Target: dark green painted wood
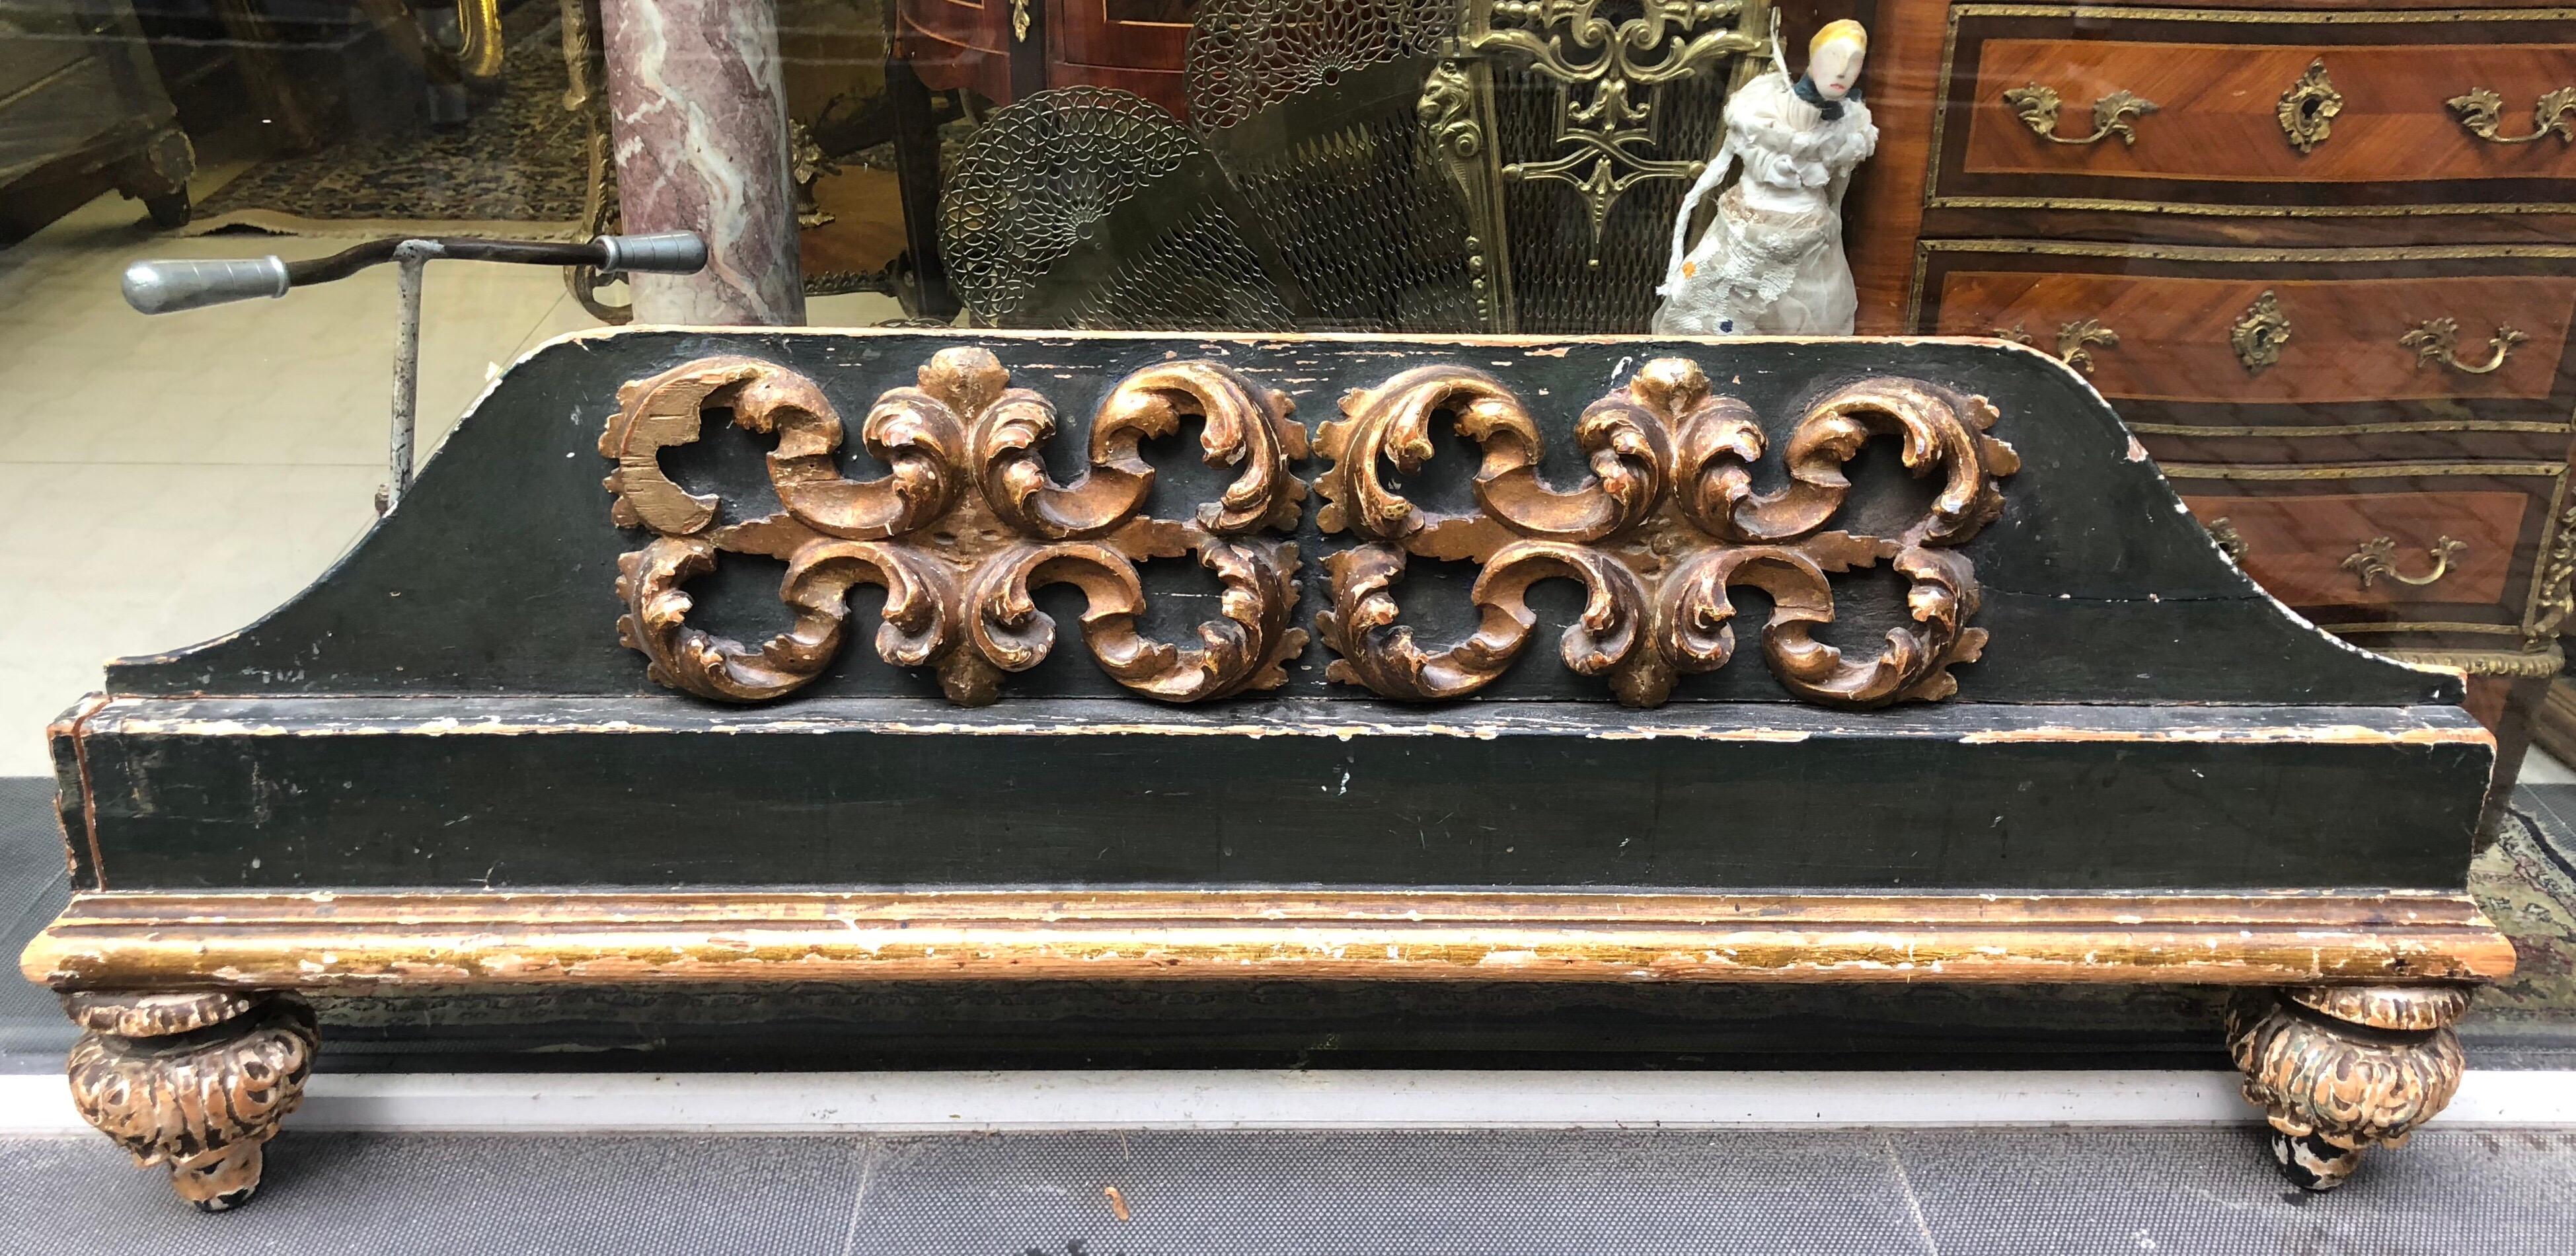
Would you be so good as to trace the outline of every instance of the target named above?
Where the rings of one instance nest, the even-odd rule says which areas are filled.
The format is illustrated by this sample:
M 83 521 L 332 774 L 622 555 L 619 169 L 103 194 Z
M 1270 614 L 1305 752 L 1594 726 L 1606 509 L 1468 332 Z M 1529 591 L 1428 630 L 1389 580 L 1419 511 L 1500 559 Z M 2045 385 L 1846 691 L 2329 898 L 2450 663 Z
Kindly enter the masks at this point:
M 2308 628 L 2226 564 L 2101 400 L 2053 360 L 1992 345 L 1860 341 L 1558 344 L 643 330 L 558 341 L 515 366 L 431 461 L 403 505 L 302 596 L 239 635 L 110 669 L 119 700 L 55 750 L 65 783 L 86 805 L 67 810 L 81 883 L 115 890 L 735 886 L 1439 886 L 1941 891 L 2460 888 L 2493 752 L 2458 708 L 2458 681 L 2390 664 Z M 1764 416 L 1777 444 L 1815 396 L 1872 373 L 1912 375 L 1994 398 L 2025 468 L 2005 484 L 2008 511 L 1971 544 L 1993 640 L 1953 702 L 1852 715 L 1789 700 L 1753 648 L 1658 711 L 1630 711 L 1555 662 L 1553 635 L 1577 610 L 1570 584 L 1540 586 L 1545 635 L 1504 680 L 1471 702 L 1411 708 L 1323 681 L 1324 648 L 1311 645 L 1281 692 L 1179 709 L 1118 690 L 1079 647 L 1071 589 L 1039 594 L 1064 629 L 1049 661 L 1009 681 L 998 706 L 964 711 L 855 641 L 818 684 L 765 708 L 720 707 L 656 688 L 615 635 L 614 559 L 644 538 L 611 526 L 596 441 L 622 383 L 720 352 L 772 357 L 817 379 L 849 423 L 944 345 L 982 343 L 1060 407 L 1057 475 L 1071 478 L 1093 406 L 1128 371 L 1176 356 L 1218 356 L 1293 394 L 1308 426 L 1335 417 L 1342 392 L 1431 360 L 1492 370 L 1528 400 L 1555 442 L 1546 471 L 1560 485 L 1580 477 L 1566 432 L 1581 409 L 1653 355 L 1687 353 Z M 756 438 L 716 421 L 664 465 L 740 519 L 774 510 Z M 753 640 L 782 625 L 774 563 L 737 558 L 692 589 L 703 625 Z M 1892 531 L 1929 497 L 1881 440 L 1855 464 L 1847 528 Z M 1434 644 L 1467 631 L 1466 566 L 1417 562 L 1401 593 L 1408 618 Z M 1882 569 L 1841 578 L 1833 640 L 1867 648 L 1902 614 L 1902 582 Z M 1185 560 L 1149 569 L 1155 635 L 1185 634 L 1213 587 Z M 1147 450 L 1163 472 L 1153 512 L 1181 516 L 1220 479 L 1177 438 Z M 1408 490 L 1435 507 L 1462 502 L 1475 461 L 1457 439 Z M 1321 556 L 1351 542 L 1315 533 L 1309 504 L 1301 622 L 1323 604 Z M 878 474 L 851 448 L 848 474 Z
M 1130 702 L 1075 700 L 962 712 L 932 700 L 821 700 L 758 715 L 648 700 L 405 699 L 120 702 L 93 720 L 87 755 L 108 889 L 762 885 L 833 886 L 1398 886 L 1896 890 L 2458 888 L 2493 755 L 2456 707 L 2288 709 L 1955 705 L 1856 715 L 1784 706 L 1629 711 L 1585 703 L 1488 704 L 1461 711 L 1376 710 L 1316 700 L 1238 703 L 1226 728 Z
M 1688 354 L 1762 415 L 1777 444 L 1814 396 L 1882 372 L 1917 376 L 1994 398 L 2025 469 L 2006 483 L 2007 513 L 1966 548 L 1986 589 L 1987 658 L 1957 670 L 1964 702 L 2181 702 L 2390 705 L 2459 700 L 2458 682 L 2380 661 L 2311 630 L 2261 594 L 2216 552 L 2104 403 L 2067 370 L 2035 354 L 1991 345 L 1857 340 L 1735 343 L 1571 342 L 1543 347 L 1369 338 L 1286 340 L 753 331 L 720 333 L 638 330 L 557 341 L 514 366 L 425 466 L 413 494 L 323 579 L 258 625 L 203 647 L 111 666 L 109 689 L 128 694 L 465 694 L 662 695 L 615 637 L 614 558 L 645 538 L 611 526 L 596 441 L 622 384 L 713 353 L 773 358 L 815 377 L 850 424 L 944 344 L 981 343 L 1059 406 L 1058 475 L 1074 475 L 1094 405 L 1127 372 L 1174 355 L 1219 357 L 1292 394 L 1308 427 L 1338 417 L 1337 398 L 1409 365 L 1450 360 L 1491 370 L 1532 404 L 1551 440 L 1548 475 L 1562 485 L 1582 475 L 1566 434 L 1580 410 L 1652 355 Z M 692 490 L 722 492 L 735 519 L 775 508 L 760 467 L 767 439 L 725 428 L 665 459 Z M 1552 660 L 1554 635 L 1576 608 L 1570 585 L 1541 587 L 1542 638 L 1481 700 L 1607 698 L 1603 682 L 1572 675 Z M 730 557 L 725 573 L 692 586 L 709 624 L 755 639 L 786 623 L 775 597 L 776 565 Z M 1468 567 L 1416 561 L 1402 592 L 1408 614 L 1433 644 L 1466 632 Z M 1906 516 L 1930 491 L 1897 467 L 1892 440 L 1876 441 L 1854 468 L 1853 528 Z M 791 699 L 936 693 L 933 682 L 876 660 L 861 634 L 823 678 Z M 1903 613 L 1899 581 L 1881 569 L 1840 578 L 1837 641 L 1866 647 Z M 1042 666 L 1007 681 L 1004 699 L 1124 695 L 1069 638 Z M 1788 702 L 1753 649 L 1723 670 L 1683 682 L 1678 702 Z M 1176 439 L 1148 451 L 1163 473 L 1154 510 L 1176 516 L 1218 479 Z M 1320 557 L 1351 542 L 1314 533 L 1311 502 L 1304 527 L 1301 623 L 1324 605 Z M 1375 699 L 1323 681 L 1324 646 L 1310 644 L 1284 696 Z M 1430 504 L 1462 501 L 1472 457 L 1436 458 L 1422 493 Z M 1149 585 L 1212 591 L 1194 565 L 1178 559 L 1148 571 Z M 1204 603 L 1165 598 L 1147 628 L 1177 635 Z M 1069 626 L 1081 603 L 1070 588 L 1042 591 L 1039 604 Z M 882 473 L 851 441 L 844 457 L 854 478 Z M 871 619 L 881 593 L 863 588 L 854 599 Z

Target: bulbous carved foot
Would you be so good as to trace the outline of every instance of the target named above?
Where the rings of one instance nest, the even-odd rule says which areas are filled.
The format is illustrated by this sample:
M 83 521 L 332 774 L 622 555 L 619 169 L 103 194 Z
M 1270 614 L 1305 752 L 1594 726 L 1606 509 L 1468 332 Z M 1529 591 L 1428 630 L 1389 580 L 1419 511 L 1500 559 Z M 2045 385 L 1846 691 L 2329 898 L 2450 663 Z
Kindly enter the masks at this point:
M 69 1054 L 68 1074 L 72 1096 L 83 1117 L 134 1155 L 139 1165 L 168 1164 L 177 1193 L 204 1212 L 224 1211 L 246 1202 L 260 1185 L 263 1144 L 276 1133 L 283 1118 L 297 1107 L 319 1043 L 314 1017 L 302 1002 L 290 997 L 225 993 L 137 994 L 80 992 L 64 995 L 66 1012 L 87 1031 Z
M 2439 1112 L 2457 1092 L 2465 1060 L 2451 1025 L 2467 1010 L 2471 993 L 2463 987 L 2307 987 L 2240 993 L 2227 1009 L 2227 1038 L 2234 1061 L 2245 1075 L 2245 1097 L 2266 1111 L 2274 1155 L 2291 1181 L 2312 1192 L 2331 1189 L 2350 1177 L 2365 1150 L 2374 1145 L 2401 1146 L 2412 1131 Z

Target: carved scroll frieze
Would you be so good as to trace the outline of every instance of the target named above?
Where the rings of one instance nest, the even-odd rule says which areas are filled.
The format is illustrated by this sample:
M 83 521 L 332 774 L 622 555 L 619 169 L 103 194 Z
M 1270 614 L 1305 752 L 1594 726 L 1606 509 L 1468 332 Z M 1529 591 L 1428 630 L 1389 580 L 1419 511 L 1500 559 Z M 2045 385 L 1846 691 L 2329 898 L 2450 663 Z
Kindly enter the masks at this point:
M 935 670 L 949 698 L 971 706 L 995 700 L 1001 674 L 1035 667 L 1053 648 L 1056 626 L 1031 598 L 1035 588 L 1066 583 L 1084 594 L 1083 639 L 1103 669 L 1135 692 L 1180 703 L 1277 686 L 1306 638 L 1293 622 L 1297 552 L 1281 535 L 1295 528 L 1306 488 L 1288 466 L 1306 452 L 1289 398 L 1213 361 L 1171 361 L 1130 373 L 1111 390 L 1090 426 L 1088 467 L 1070 484 L 1054 480 L 1043 457 L 1059 426 L 1052 402 L 1011 379 L 988 350 L 944 349 L 919 369 L 917 386 L 886 390 L 858 426 L 860 442 L 890 470 L 867 482 L 844 478 L 835 459 L 844 423 L 814 381 L 776 364 L 736 357 L 703 359 L 626 387 L 599 448 L 618 465 L 606 479 L 617 524 L 651 530 L 652 540 L 619 560 L 620 640 L 645 655 L 654 681 L 709 699 L 758 702 L 788 694 L 818 677 L 840 651 L 851 589 L 864 582 L 887 590 L 875 649 L 889 664 Z M 718 527 L 720 501 L 685 491 L 660 466 L 659 451 L 698 439 L 706 410 L 730 410 L 733 427 L 774 439 L 766 467 L 782 511 Z M 761 554 L 786 563 L 779 596 L 793 618 L 788 629 L 753 647 L 690 626 L 688 581 L 713 571 L 726 554 Z M 1194 643 L 1158 642 L 1139 631 L 1147 600 L 1138 562 L 1191 556 L 1220 582 L 1219 618 L 1199 625 Z M 1186 417 L 1198 417 L 1206 462 L 1235 472 L 1230 485 L 1184 520 L 1145 514 L 1156 471 L 1139 454 L 1144 440 L 1177 433 Z
M 1520 398 L 1493 377 L 1463 366 L 1421 366 L 1343 399 L 1344 419 L 1322 425 L 1318 450 L 1334 462 L 1319 478 L 1322 530 L 1352 533 L 1363 543 L 1326 558 L 1331 607 L 1316 617 L 1320 635 L 1338 656 L 1327 677 L 1400 700 L 1458 699 L 1490 683 L 1510 667 L 1537 627 L 1525 595 L 1539 580 L 1567 578 L 1583 587 L 1585 608 L 1559 641 L 1565 666 L 1601 678 L 1630 706 L 1660 705 L 1681 675 L 1721 668 L 1735 651 L 1731 590 L 1758 589 L 1773 603 L 1762 644 L 1773 674 L 1798 697 L 1847 708 L 1947 697 L 1957 686 L 1948 669 L 1979 657 L 1987 633 L 1971 625 L 1980 598 L 1971 563 L 1956 550 L 2003 510 L 1995 480 L 2019 469 L 2012 447 L 1986 433 L 1997 416 L 1987 401 L 1908 378 L 1853 382 L 1814 403 L 1783 446 L 1785 485 L 1757 490 L 1754 471 L 1767 452 L 1764 428 L 1742 400 L 1717 394 L 1696 362 L 1667 357 L 1648 362 L 1628 385 L 1589 405 L 1573 428 L 1590 473 L 1579 486 L 1561 491 L 1540 478 L 1540 429 Z M 1922 514 L 1894 536 L 1828 530 L 1852 491 L 1843 469 L 1877 435 L 1899 439 L 1903 465 L 1917 476 L 1941 476 L 1939 490 Z M 1470 596 L 1480 620 L 1467 639 L 1440 651 L 1425 650 L 1401 619 L 1394 594 L 1410 557 L 1478 563 Z M 1832 575 L 1885 562 L 1908 581 L 1908 623 L 1890 629 L 1876 656 L 1858 661 L 1814 634 L 1836 618 Z M 1472 513 L 1439 514 L 1406 497 L 1386 476 L 1419 474 L 1432 456 L 1436 416 L 1481 448 Z

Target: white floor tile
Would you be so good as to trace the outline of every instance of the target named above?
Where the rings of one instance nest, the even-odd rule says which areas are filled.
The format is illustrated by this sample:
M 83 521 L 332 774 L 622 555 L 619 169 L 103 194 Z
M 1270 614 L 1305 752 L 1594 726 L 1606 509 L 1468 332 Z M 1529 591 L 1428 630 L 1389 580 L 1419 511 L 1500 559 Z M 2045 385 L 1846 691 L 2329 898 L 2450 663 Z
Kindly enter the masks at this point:
M 2553 785 L 2576 784 L 2576 771 L 2534 745 L 2527 752 L 2521 766 L 2518 783 L 2530 785 Z

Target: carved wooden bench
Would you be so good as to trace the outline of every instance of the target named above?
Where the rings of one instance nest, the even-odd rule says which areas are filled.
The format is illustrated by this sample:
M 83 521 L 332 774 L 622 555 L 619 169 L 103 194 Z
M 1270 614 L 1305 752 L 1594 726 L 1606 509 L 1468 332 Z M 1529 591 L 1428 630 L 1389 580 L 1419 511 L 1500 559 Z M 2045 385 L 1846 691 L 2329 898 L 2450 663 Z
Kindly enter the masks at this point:
M 2226 1032 L 2293 1177 L 2323 1187 L 2442 1107 L 2463 1065 L 2450 1025 L 2513 954 L 2462 890 L 2494 743 L 2462 710 L 2458 676 L 2393 665 L 2313 630 L 2257 591 L 2219 554 L 2097 395 L 2043 355 L 1990 343 L 1270 339 L 634 329 L 558 340 L 515 365 L 465 420 L 395 511 L 299 598 L 230 638 L 128 661 L 51 730 L 76 897 L 23 957 L 86 1029 L 70 1073 L 85 1114 L 210 1210 L 245 1199 L 318 1046 L 301 992 L 986 980 L 2189 983 L 2242 987 Z

